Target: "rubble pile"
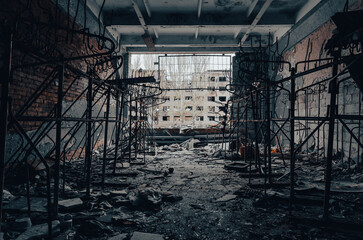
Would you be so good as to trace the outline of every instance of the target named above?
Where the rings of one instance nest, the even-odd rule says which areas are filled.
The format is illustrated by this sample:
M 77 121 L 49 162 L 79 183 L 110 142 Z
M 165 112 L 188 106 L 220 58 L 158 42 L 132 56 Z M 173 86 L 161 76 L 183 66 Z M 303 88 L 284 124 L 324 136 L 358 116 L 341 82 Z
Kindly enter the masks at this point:
M 342 231 L 338 228 L 300 220 L 294 220 L 288 215 L 289 197 L 289 186 L 285 184 L 290 178 L 289 162 L 282 158 L 280 153 L 276 151 L 272 164 L 274 185 L 268 186 L 268 179 L 264 175 L 264 162 L 261 154 L 261 168 L 247 159 L 225 157 L 233 155 L 220 150 L 221 144 L 210 144 L 200 147 L 196 145 L 197 141 L 189 140 L 183 144 L 158 147 L 153 156 L 147 155 L 144 164 L 129 162 L 118 163 L 113 173 L 113 160 L 109 161 L 106 170 L 106 178 L 104 191 L 101 186 L 102 153 L 95 154 L 92 175 L 92 189 L 90 198 L 86 198 L 82 160 L 65 163 L 66 173 L 61 180 L 61 186 L 58 217 L 52 223 L 55 239 L 123 239 L 127 240 L 198 239 L 355 239 L 351 236 L 362 236 L 362 229 L 356 231 L 353 235 L 348 231 Z M 30 183 L 31 194 L 30 198 L 31 214 L 28 214 L 25 180 L 19 184 L 7 185 L 3 195 L 4 207 L 4 239 L 45 239 L 47 235 L 47 205 L 44 170 L 33 169 L 34 173 Z M 301 155 L 296 162 L 296 181 L 295 185 L 296 197 L 293 211 L 295 215 L 321 216 L 324 187 L 324 167 L 308 155 Z M 343 178 L 343 172 L 339 173 L 339 181 L 333 180 L 332 191 L 338 193 L 331 201 L 331 212 L 334 217 L 342 219 L 352 219 L 357 227 L 362 221 L 362 202 L 363 186 L 360 180 L 362 175 L 358 172 Z

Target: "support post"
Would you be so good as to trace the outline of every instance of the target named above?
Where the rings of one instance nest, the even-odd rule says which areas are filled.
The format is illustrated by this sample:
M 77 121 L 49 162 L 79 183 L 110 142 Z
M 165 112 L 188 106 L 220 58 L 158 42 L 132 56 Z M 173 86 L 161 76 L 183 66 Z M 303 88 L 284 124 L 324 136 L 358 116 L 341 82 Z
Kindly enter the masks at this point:
M 8 116 L 9 108 L 9 92 L 11 72 L 11 67 L 12 45 L 12 39 L 13 35 L 9 27 L 4 33 L 2 38 L 4 41 L 4 53 L 2 57 L 3 59 L 3 65 L 1 69 L 0 76 L 2 84 L 1 85 L 1 94 L 0 117 L 0 189 L 0 230 L 1 232 L 2 215 L 3 205 L 2 207 L 3 201 L 4 178 L 5 170 L 6 147 L 7 135 Z
M 132 132 L 132 97 L 130 92 L 129 107 L 129 140 L 128 138 L 129 142 L 128 144 L 129 156 L 129 163 L 131 163 L 131 148 L 132 140 L 131 136 Z
M 329 207 L 331 180 L 332 167 L 333 147 L 334 133 L 336 110 L 336 97 L 338 88 L 337 83 L 337 78 L 333 78 L 337 75 L 338 69 L 338 64 L 336 63 L 338 59 L 340 51 L 332 53 L 334 54 L 334 62 L 332 71 L 332 75 L 333 79 L 330 83 L 330 97 L 329 120 L 328 142 L 327 159 L 325 173 L 325 182 L 324 201 L 324 205 L 323 218 L 328 221 L 329 213 Z
M 105 179 L 106 169 L 106 161 L 107 153 L 106 155 L 107 147 L 108 131 L 109 123 L 109 119 L 110 103 L 110 99 L 111 89 L 110 87 L 108 88 L 107 97 L 106 109 L 105 118 L 105 122 L 104 141 L 103 157 L 102 174 L 102 191 L 104 188 Z
M 119 91 L 117 91 L 116 96 L 116 123 L 115 121 L 116 127 L 115 145 L 114 163 L 113 164 L 113 173 L 115 173 L 116 169 L 117 160 L 118 156 L 119 138 L 120 134 L 120 99 L 120 95 Z
M 55 216 L 59 215 L 58 214 L 59 189 L 60 173 L 61 148 L 61 143 L 62 139 L 61 137 L 62 119 L 61 121 L 62 115 L 63 91 L 64 73 L 64 66 L 63 62 L 61 62 L 58 67 L 59 67 L 58 80 L 58 87 L 56 111 L 56 143 L 55 141 L 56 149 L 55 147 L 56 155 L 55 167 L 54 184 L 54 204 Z
M 294 126 L 295 122 L 295 101 L 296 97 L 295 86 L 295 68 L 292 68 L 291 71 L 290 102 L 290 153 L 291 157 L 290 164 L 290 192 L 289 209 L 289 213 L 291 216 L 292 210 L 292 206 L 294 202 L 294 185 L 295 155 L 295 145 L 294 147 L 295 141 L 295 130 Z
M 270 96 L 270 86 L 267 82 L 266 95 L 266 108 L 267 126 L 266 131 L 267 146 L 268 164 L 268 174 L 269 184 L 272 184 L 272 168 L 271 144 L 271 108 L 270 103 L 271 105 Z
M 87 104 L 87 113 L 86 118 L 87 122 L 86 129 L 86 146 L 85 150 L 86 170 L 86 197 L 89 198 L 90 196 L 90 186 L 91 172 L 92 152 L 92 120 L 91 122 L 92 116 L 92 110 L 93 90 L 92 92 L 93 79 L 90 77 L 88 80 Z

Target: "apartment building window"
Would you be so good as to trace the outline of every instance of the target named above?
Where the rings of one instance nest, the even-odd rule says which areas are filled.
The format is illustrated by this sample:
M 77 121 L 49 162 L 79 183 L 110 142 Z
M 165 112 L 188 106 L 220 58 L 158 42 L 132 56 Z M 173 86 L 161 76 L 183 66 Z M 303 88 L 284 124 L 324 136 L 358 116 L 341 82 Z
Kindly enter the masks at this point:
M 208 116 L 208 120 L 211 121 L 215 121 L 215 116 Z
M 180 120 L 180 116 L 174 116 L 174 121 L 176 121 Z
M 215 87 L 209 86 L 208 85 L 207 90 L 211 91 L 215 91 Z
M 215 82 L 215 77 L 213 76 L 209 78 L 209 80 Z
M 192 100 L 192 96 L 186 96 L 185 99 L 187 101 L 191 101 Z
M 174 97 L 174 101 L 180 101 L 182 99 L 179 97 Z
M 208 99 L 208 101 L 213 101 L 214 102 L 215 101 L 215 97 L 213 96 L 209 96 Z
M 204 121 L 204 116 L 197 116 L 196 119 L 198 121 Z
M 204 100 L 204 96 L 197 96 L 196 99 L 199 100 Z
M 180 107 L 179 109 L 179 106 L 174 106 L 173 109 L 174 107 L 174 111 L 179 111 Z
M 192 116 L 185 116 L 185 121 L 192 121 L 193 120 Z
M 166 97 L 164 97 L 165 102 L 166 101 L 170 101 L 170 97 L 168 96 Z
M 226 107 L 224 106 L 220 106 L 219 109 L 219 111 L 226 112 Z
M 226 96 L 219 96 L 219 101 L 224 102 L 226 101 Z
M 192 106 L 188 106 L 184 109 L 187 111 L 192 111 L 193 107 Z
M 196 109 L 198 111 L 203 111 L 203 106 L 197 106 Z
M 209 112 L 215 112 L 215 106 L 209 106 L 208 109 Z
M 226 77 L 219 77 L 219 82 L 226 82 Z
M 226 89 L 226 87 L 224 86 L 219 86 L 219 90 L 221 91 L 225 91 Z
M 163 111 L 165 112 L 170 110 L 170 106 L 163 106 Z
M 164 116 L 162 117 L 163 121 L 170 121 L 170 116 Z

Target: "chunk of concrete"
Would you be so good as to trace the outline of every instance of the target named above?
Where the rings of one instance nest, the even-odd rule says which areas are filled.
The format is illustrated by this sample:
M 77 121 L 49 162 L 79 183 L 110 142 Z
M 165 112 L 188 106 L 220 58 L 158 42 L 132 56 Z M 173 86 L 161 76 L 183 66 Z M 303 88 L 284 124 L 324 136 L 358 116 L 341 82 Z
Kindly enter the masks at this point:
M 128 194 L 126 190 L 113 190 L 115 191 L 111 191 L 110 194 L 114 196 L 119 196 L 117 195 L 126 196 Z
M 131 236 L 131 240 L 162 240 L 164 239 L 162 235 L 156 234 L 147 233 L 141 232 L 134 232 L 132 238 Z
M 10 192 L 5 189 L 3 191 L 3 201 L 10 201 L 14 199 L 16 197 L 14 196 L 10 193 Z
M 116 163 L 116 168 L 129 168 L 130 167 L 130 163 L 125 163 L 127 162 L 123 163 Z
M 12 226 L 12 229 L 19 231 L 24 231 L 28 229 L 32 226 L 31 219 L 28 217 L 24 217 L 26 218 L 22 218 L 16 219 Z
M 33 226 L 26 231 L 19 235 L 16 239 L 17 240 L 22 240 L 39 239 L 48 235 L 48 224 L 46 223 L 42 224 Z M 59 229 L 60 223 L 58 220 L 54 220 L 53 222 L 52 220 L 52 230 L 53 234 L 59 234 L 60 228 Z
M 216 200 L 216 202 L 226 202 L 234 199 L 237 198 L 237 195 L 228 194 Z
M 82 206 L 83 202 L 80 198 L 74 198 L 72 199 L 68 199 L 60 201 L 59 202 L 59 207 L 64 210 L 69 210 L 77 208 Z
M 108 238 L 108 240 L 123 240 L 127 239 L 127 233 L 121 233 L 123 234 L 118 234 L 118 235 Z

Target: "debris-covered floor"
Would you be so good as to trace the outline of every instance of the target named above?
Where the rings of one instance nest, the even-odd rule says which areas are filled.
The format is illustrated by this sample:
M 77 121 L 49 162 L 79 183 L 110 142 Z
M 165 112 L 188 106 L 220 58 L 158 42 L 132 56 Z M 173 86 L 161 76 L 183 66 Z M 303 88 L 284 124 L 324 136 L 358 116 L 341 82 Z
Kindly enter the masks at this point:
M 58 239 L 130 239 L 134 240 L 181 239 L 363 239 L 362 216 L 362 200 L 363 187 L 361 183 L 363 175 L 350 173 L 350 179 L 342 172 L 333 173 L 345 182 L 333 183 L 333 190 L 338 192 L 331 201 L 331 214 L 337 222 L 325 225 L 321 219 L 324 168 L 316 164 L 313 159 L 304 157 L 297 162 L 296 203 L 293 207 L 293 218 L 289 214 L 288 208 L 289 200 L 289 188 L 283 184 L 289 177 L 288 160 L 285 168 L 282 160 L 275 156 L 273 165 L 274 173 L 278 175 L 276 188 L 266 188 L 266 195 L 263 187 L 257 188 L 258 184 L 263 185 L 265 179 L 255 175 L 251 180 L 252 186 L 248 184 L 248 165 L 241 161 L 224 160 L 224 155 L 219 151 L 215 152 L 213 145 L 188 150 L 175 144 L 158 148 L 155 156 L 147 155 L 145 164 L 118 164 L 116 173 L 112 174 L 112 167 L 107 169 L 105 189 L 102 193 L 99 183 L 102 159 L 98 158 L 99 163 L 93 172 L 93 189 L 90 200 L 85 198 L 85 191 L 82 185 L 84 160 L 74 161 L 66 166 L 66 176 L 65 193 L 61 195 L 59 221 L 54 220 L 54 230 L 59 233 Z M 31 186 L 31 219 L 28 218 L 24 183 L 9 186 L 5 196 L 4 239 L 40 239 L 47 233 L 45 175 L 41 171 L 33 173 L 34 177 Z

